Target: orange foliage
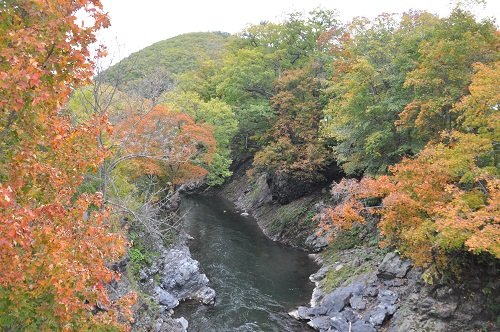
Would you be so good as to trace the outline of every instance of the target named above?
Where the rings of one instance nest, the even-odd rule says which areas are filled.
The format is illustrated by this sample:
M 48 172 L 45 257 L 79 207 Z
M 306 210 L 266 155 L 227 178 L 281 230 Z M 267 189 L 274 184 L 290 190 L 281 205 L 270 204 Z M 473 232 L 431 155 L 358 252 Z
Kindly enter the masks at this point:
M 375 197 L 382 198 L 382 209 L 376 211 L 382 216 L 379 225 L 381 233 L 384 237 L 383 244 L 396 246 L 403 254 L 413 259 L 417 265 L 428 266 L 434 263 L 442 266 L 451 252 L 466 250 L 476 253 L 485 252 L 500 259 L 500 181 L 498 177 L 497 160 L 494 143 L 499 141 L 500 123 L 497 109 L 500 102 L 500 88 L 497 83 L 499 76 L 498 62 L 490 65 L 477 64 L 470 88 L 471 94 L 463 98 L 454 108 L 463 127 L 461 132 L 456 130 L 442 134 L 441 143 L 430 143 L 414 158 L 408 158 L 390 168 L 391 175 L 381 177 L 377 179 L 365 178 L 358 183 L 354 180 L 344 180 L 332 189 L 332 193 L 336 206 L 328 210 L 329 220 L 323 221 L 323 225 L 330 223 L 336 227 L 345 228 L 352 227 L 353 223 L 363 223 L 363 214 L 369 209 L 363 203 L 366 199 Z M 338 201 L 339 192 L 344 199 Z
M 327 208 L 325 217 L 320 220 L 319 226 L 328 232 L 332 233 L 336 233 L 337 229 L 351 229 L 355 223 L 361 224 L 365 222 L 365 221 L 361 214 L 363 207 L 362 203 L 357 200 L 357 195 L 362 191 L 358 181 L 354 179 L 342 179 L 339 183 L 332 186 L 331 194 L 335 206 Z M 330 229 L 332 224 L 336 229 Z
M 151 174 L 167 176 L 174 184 L 179 184 L 191 179 L 201 178 L 207 174 L 207 170 L 203 166 L 210 164 L 216 149 L 216 144 L 212 129 L 208 124 L 197 124 L 187 113 L 173 112 L 162 106 L 157 106 L 147 113 L 129 117 L 117 125 L 115 137 L 120 141 L 125 153 L 124 158 L 132 159 L 136 166 L 139 174 Z
M 0 12 L 0 210 L 0 329 L 13 330 L 87 330 L 102 326 L 124 327 L 116 319 L 115 304 L 109 303 L 104 285 L 119 275 L 107 269 L 106 264 L 121 257 L 125 252 L 125 239 L 120 235 L 112 232 L 100 195 L 78 195 L 75 190 L 83 180 L 83 174 L 96 168 L 102 161 L 107 152 L 96 148 L 97 133 L 108 126 L 106 118 L 95 118 L 90 123 L 74 127 L 67 118 L 60 115 L 60 108 L 67 100 L 71 89 L 88 81 L 93 73 L 88 48 L 95 40 L 94 31 L 109 24 L 98 0 L 86 1 L 18 1 L 15 6 L 3 6 Z M 75 14 L 78 10 L 94 20 L 91 26 L 83 27 L 75 21 Z M 97 303 L 108 308 L 107 312 L 97 315 L 89 314 Z M 129 307 L 134 298 L 130 295 L 121 306 Z

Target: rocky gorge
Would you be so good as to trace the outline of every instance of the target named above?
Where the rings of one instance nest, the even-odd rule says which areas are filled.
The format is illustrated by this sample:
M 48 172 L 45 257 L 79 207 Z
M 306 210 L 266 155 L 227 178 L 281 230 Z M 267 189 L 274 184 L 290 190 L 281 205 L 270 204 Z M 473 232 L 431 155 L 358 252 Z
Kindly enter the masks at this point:
M 150 233 L 146 234 L 142 231 L 135 230 L 135 236 L 148 239 L 147 247 L 148 259 L 142 259 L 138 265 L 132 248 L 125 258 L 111 267 L 122 275 L 119 281 L 114 281 L 107 286 L 111 301 L 117 300 L 132 290 L 139 294 L 139 299 L 135 309 L 134 322 L 131 327 L 133 331 L 162 331 L 183 332 L 187 330 L 189 324 L 185 317 L 173 318 L 174 310 L 181 302 L 190 300 L 198 302 L 202 305 L 214 305 L 216 293 L 210 286 L 209 280 L 205 274 L 201 272 L 199 262 L 191 257 L 188 243 L 190 236 L 183 231 L 178 235 L 173 243 L 167 243 L 161 238 Z
M 496 266 L 485 268 L 479 264 L 468 266 L 469 271 L 462 279 L 453 283 L 443 280 L 432 284 L 425 281 L 427 271 L 414 266 L 411 261 L 402 258 L 391 248 L 379 249 L 375 221 L 371 223 L 340 234 L 330 243 L 324 235 L 319 236 L 313 216 L 321 214 L 328 199 L 325 188 L 319 188 L 308 195 L 292 199 L 286 204 L 281 204 L 273 194 L 266 174 L 250 177 L 246 173 L 248 164 L 236 169 L 231 180 L 217 190 L 209 189 L 198 183 L 183 187 L 181 191 L 182 195 L 201 194 L 209 202 L 220 205 L 215 196 L 226 198 L 235 203 L 236 213 L 245 216 L 252 215 L 265 235 L 275 241 L 309 252 L 310 259 L 316 261 L 320 268 L 308 278 L 314 285 L 310 302 L 291 309 L 287 314 L 298 321 L 305 322 L 313 329 L 321 332 L 432 331 L 497 331 L 495 324 L 495 305 L 500 299 L 500 283 Z M 191 256 L 190 241 L 210 241 L 202 238 L 192 239 L 190 234 L 182 231 L 174 243 L 167 244 L 159 238 L 149 237 L 149 250 L 155 253 L 148 262 L 130 273 L 134 269 L 131 254 L 122 261 L 114 265 L 114 269 L 123 273 L 121 281 L 108 285 L 113 301 L 131 289 L 139 290 L 141 295 L 133 331 L 210 331 L 209 325 L 203 329 L 196 325 L 191 329 L 187 318 L 175 314 L 179 305 L 185 301 L 197 302 L 201 305 L 214 305 L 217 295 L 204 271 L 208 269 Z M 212 269 L 211 278 L 222 278 L 221 271 Z M 174 208 L 178 208 L 181 197 L 177 197 Z M 204 219 L 208 212 L 201 212 L 200 218 Z M 190 312 L 181 308 L 181 314 Z M 218 310 L 226 310 L 223 304 Z M 225 281 L 216 280 L 219 285 Z
M 264 233 L 272 239 L 312 252 L 311 256 L 322 267 L 309 277 L 315 286 L 309 306 L 301 306 L 289 313 L 295 319 L 307 321 L 309 326 L 318 331 L 358 332 L 393 331 L 499 331 L 497 317 L 500 300 L 500 283 L 497 266 L 484 266 L 471 258 L 460 280 L 441 280 L 437 282 L 425 281 L 428 272 L 413 265 L 411 261 L 402 258 L 391 248 L 379 249 L 378 244 L 378 234 L 373 223 L 341 233 L 329 245 L 325 235 L 319 236 L 311 216 L 322 213 L 327 198 L 324 187 L 299 198 L 295 198 L 283 205 L 272 193 L 272 189 L 265 176 L 249 177 L 245 165 L 236 170 L 232 180 L 223 187 L 219 194 L 230 199 L 243 211 L 251 211 Z

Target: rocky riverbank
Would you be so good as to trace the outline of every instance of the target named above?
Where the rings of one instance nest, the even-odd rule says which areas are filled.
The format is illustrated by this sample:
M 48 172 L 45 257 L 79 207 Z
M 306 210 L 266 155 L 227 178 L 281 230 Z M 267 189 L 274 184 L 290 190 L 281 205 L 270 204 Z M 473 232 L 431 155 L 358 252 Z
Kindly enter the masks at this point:
M 365 332 L 386 331 L 391 332 L 416 331 L 498 331 L 494 323 L 493 305 L 498 302 L 498 293 L 492 294 L 484 290 L 499 290 L 497 271 L 482 271 L 480 276 L 472 272 L 466 279 L 454 284 L 444 283 L 427 284 L 423 280 L 423 271 L 413 266 L 410 261 L 401 259 L 396 253 L 383 251 L 377 248 L 364 246 L 339 251 L 329 250 L 316 256 L 323 268 L 309 278 L 316 284 L 312 297 L 310 306 L 299 308 L 289 314 L 297 319 L 306 320 L 310 326 L 319 331 L 340 331 Z
M 307 321 L 310 326 L 318 331 L 345 332 L 367 332 L 386 331 L 390 332 L 423 331 L 500 331 L 495 325 L 500 301 L 500 281 L 497 267 L 470 264 L 470 273 L 465 273 L 462 280 L 451 282 L 447 280 L 435 281 L 433 285 L 425 282 L 426 272 L 414 266 L 410 261 L 402 259 L 393 251 L 379 249 L 378 244 L 378 234 L 373 224 L 342 233 L 329 245 L 326 236 L 319 236 L 312 216 L 321 212 L 324 205 L 323 201 L 328 200 L 325 189 L 316 189 L 309 194 L 282 205 L 274 198 L 266 175 L 247 176 L 248 163 L 237 169 L 231 181 L 222 187 L 218 194 L 233 201 L 243 213 L 252 214 L 266 235 L 276 241 L 315 252 L 314 257 L 322 267 L 309 278 L 316 286 L 309 306 L 300 307 L 290 313 L 294 318 Z
M 189 300 L 197 301 L 204 305 L 214 305 L 216 293 L 209 285 L 209 281 L 206 275 L 200 272 L 199 262 L 192 258 L 187 243 L 189 235 L 181 234 L 174 245 L 166 246 L 162 240 L 154 236 L 149 236 L 150 242 L 149 249 L 152 257 L 148 263 L 138 268 L 134 263 L 130 253 L 120 262 L 112 267 L 123 275 L 119 281 L 112 282 L 108 287 L 111 301 L 114 301 L 131 291 L 138 293 L 139 297 L 134 317 L 135 320 L 131 327 L 133 331 L 161 331 L 184 332 L 188 329 L 188 321 L 184 318 L 173 318 L 174 310 L 181 302 Z

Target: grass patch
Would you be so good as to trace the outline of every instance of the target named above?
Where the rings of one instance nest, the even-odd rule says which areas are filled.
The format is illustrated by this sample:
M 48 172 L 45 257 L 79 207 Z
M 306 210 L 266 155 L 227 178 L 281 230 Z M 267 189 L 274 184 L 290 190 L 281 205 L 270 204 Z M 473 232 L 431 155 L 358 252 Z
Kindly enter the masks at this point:
M 280 234 L 291 227 L 298 226 L 300 218 L 305 215 L 308 211 L 309 201 L 301 202 L 303 201 L 295 201 L 283 206 L 279 206 L 274 213 L 275 217 L 271 221 L 269 228 L 272 234 L 275 235 Z
M 150 266 L 153 262 L 154 258 L 158 256 L 158 253 L 152 251 L 147 249 L 147 247 L 142 244 L 141 240 L 136 237 L 132 232 L 130 238 L 133 244 L 129 251 L 129 264 L 128 264 L 131 275 L 134 279 L 138 276 L 140 270 L 144 267 Z
M 329 248 L 332 250 L 337 251 L 350 249 L 359 246 L 363 245 L 364 241 L 362 235 L 361 237 L 362 227 L 360 226 L 356 227 L 351 228 L 353 229 L 346 230 L 339 232 L 332 242 L 330 243 Z
M 341 263 L 344 265 L 338 271 L 333 267 L 327 271 L 324 279 L 322 280 L 320 285 L 323 290 L 328 293 L 332 291 L 336 288 L 342 285 L 350 282 L 356 277 L 360 275 L 370 271 L 374 268 L 370 261 L 363 261 L 358 267 L 354 267 L 349 263 Z
M 366 233 L 366 229 L 362 225 L 349 230 L 341 231 L 322 254 L 323 261 L 325 266 L 331 266 L 324 278 L 320 283 L 321 288 L 327 293 L 332 291 L 336 288 L 350 282 L 359 275 L 369 272 L 376 268 L 374 262 L 378 262 L 386 250 L 381 249 L 377 247 L 377 241 L 376 237 Z M 339 264 L 344 265 L 338 270 L 334 269 Z M 354 259 L 358 260 L 358 264 L 353 264 Z

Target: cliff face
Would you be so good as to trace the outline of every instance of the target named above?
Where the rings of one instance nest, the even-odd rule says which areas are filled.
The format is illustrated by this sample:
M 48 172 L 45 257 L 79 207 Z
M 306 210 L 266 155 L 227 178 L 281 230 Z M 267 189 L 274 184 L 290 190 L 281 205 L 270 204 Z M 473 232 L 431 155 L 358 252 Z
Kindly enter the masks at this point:
M 413 266 L 412 262 L 401 258 L 398 254 L 388 249 L 383 250 L 378 247 L 378 234 L 375 226 L 376 220 L 362 227 L 340 233 L 329 245 L 325 239 L 316 235 L 316 223 L 312 217 L 321 211 L 328 198 L 326 189 L 320 189 L 282 206 L 272 194 L 272 187 L 265 174 L 249 177 L 246 173 L 250 165 L 248 161 L 234 171 L 233 178 L 216 193 L 235 203 L 242 212 L 252 214 L 266 235 L 276 241 L 315 252 L 314 257 L 322 265 L 321 269 L 309 278 L 316 284 L 309 307 L 300 307 L 289 314 L 297 319 L 308 321 L 309 325 L 319 331 L 350 331 L 354 332 L 387 331 L 393 332 L 420 331 L 500 331 L 495 325 L 500 301 L 500 281 L 497 266 L 483 266 L 471 260 L 461 279 L 453 282 L 443 280 L 430 285 L 424 282 L 425 271 Z
M 326 197 L 326 190 L 309 188 L 306 192 L 298 184 L 288 183 L 286 188 L 289 192 L 286 196 L 288 203 L 283 206 L 272 192 L 276 184 L 271 182 L 266 174 L 259 174 L 251 177 L 246 174 L 252 163 L 248 160 L 235 170 L 232 179 L 215 193 L 233 202 L 242 213 L 249 213 L 256 219 L 260 227 L 266 235 L 273 240 L 295 247 L 307 249 L 306 241 L 317 224 L 312 219 L 317 212 L 321 201 Z M 292 200 L 288 199 L 295 196 L 290 192 L 294 190 L 295 185 L 300 193 L 299 197 Z
M 495 327 L 494 302 L 498 303 L 498 294 L 486 294 L 485 289 L 498 289 L 498 274 L 492 270 L 484 270 L 466 274 L 461 281 L 451 284 L 447 282 L 437 282 L 431 286 L 423 281 L 423 271 L 400 257 L 395 252 L 382 250 L 376 247 L 357 245 L 350 249 L 327 249 L 318 256 L 323 267 L 309 279 L 317 284 L 309 307 L 301 307 L 290 313 L 295 318 L 308 321 L 309 325 L 319 331 L 350 331 L 354 332 L 383 331 L 393 332 L 420 331 L 498 331 Z
M 170 238 L 161 237 L 158 233 L 151 232 L 137 225 L 133 225 L 128 229 L 130 239 L 134 241 L 126 256 L 119 262 L 113 264 L 111 268 L 121 274 L 120 281 L 113 281 L 106 286 L 111 301 L 116 301 L 131 291 L 135 292 L 138 296 L 138 301 L 134 309 L 134 321 L 130 327 L 132 331 L 161 331 L 186 332 L 189 324 L 185 317 L 173 318 L 174 310 L 183 301 L 193 300 L 205 305 L 214 305 L 216 293 L 210 286 L 210 282 L 206 275 L 202 273 L 199 262 L 192 258 L 188 243 L 192 238 L 183 231 Z M 176 210 L 181 198 L 176 194 L 167 208 L 172 212 Z M 155 217 L 160 220 L 163 216 L 159 215 Z

